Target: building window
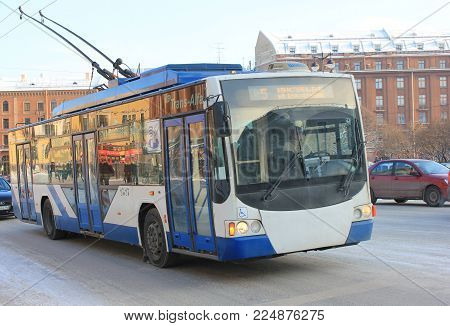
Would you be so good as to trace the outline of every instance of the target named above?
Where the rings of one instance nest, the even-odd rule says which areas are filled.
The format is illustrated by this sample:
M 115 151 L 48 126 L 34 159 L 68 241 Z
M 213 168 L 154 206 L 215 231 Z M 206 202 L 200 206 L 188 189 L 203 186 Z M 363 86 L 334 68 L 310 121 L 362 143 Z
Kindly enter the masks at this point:
M 419 113 L 419 122 L 425 124 L 426 124 L 428 120 L 427 117 L 427 112 L 422 111 L 420 112 Z
M 57 101 L 56 100 L 52 100 L 50 106 L 51 110 L 55 109 L 57 106 Z
M 355 79 L 355 81 L 356 89 L 359 90 L 361 89 L 361 80 L 359 79 Z
M 425 88 L 426 88 L 426 81 L 424 77 L 419 77 L 418 80 L 418 87 L 422 89 Z
M 3 101 L 3 112 L 8 112 L 9 110 L 9 105 L 8 101 L 4 100 L 6 101 Z
M 3 129 L 9 129 L 9 119 L 3 119 Z
M 396 44 L 396 45 L 395 48 L 396 46 L 396 51 L 402 51 L 402 44 Z
M 405 124 L 405 113 L 398 113 L 397 118 L 397 120 L 398 124 L 403 125 Z
M 38 117 L 38 121 L 41 122 L 39 121 L 44 121 L 44 117 Z
M 397 96 L 397 102 L 398 106 L 404 106 L 405 104 L 405 98 L 402 94 L 401 96 Z
M 422 43 L 418 43 L 417 45 L 417 49 L 421 51 L 422 50 L 424 49 L 424 44 Z
M 448 113 L 446 111 L 442 111 L 440 114 L 442 122 L 443 121 L 447 121 L 448 119 Z
M 399 77 L 398 79 L 397 77 L 397 88 L 402 89 L 404 88 L 404 79 L 403 77 Z
M 381 44 L 375 44 L 374 46 L 376 52 L 377 50 L 377 52 L 381 51 Z
M 403 60 L 399 60 L 396 62 L 397 70 L 403 70 L 404 68 L 404 62 Z
M 425 69 L 425 61 L 423 60 L 419 60 L 418 63 L 418 69 Z
M 355 53 L 359 53 L 360 51 L 360 46 L 358 44 L 354 44 L 356 45 L 353 45 L 353 50 Z
M 447 86 L 447 77 L 443 76 L 445 77 L 440 77 L 440 88 L 446 88 Z
M 376 96 L 376 108 L 383 108 L 383 96 Z
M 289 50 L 290 55 L 291 54 L 295 54 L 296 52 L 296 48 L 294 47 L 290 47 Z
M 26 125 L 31 123 L 31 119 L 30 118 L 26 118 L 25 117 L 24 122 Z
M 440 105 L 443 105 L 444 106 L 448 104 L 447 98 L 447 94 L 441 94 L 440 97 Z
M 376 79 L 375 82 L 376 89 L 382 89 L 383 87 L 383 83 L 382 79 Z
M 360 71 L 361 69 L 361 63 L 359 62 L 355 62 L 354 65 L 354 70 L 356 71 Z
M 317 52 L 317 46 L 311 46 L 311 53 L 316 54 Z
M 7 146 L 8 144 L 8 135 L 3 135 L 3 145 Z
M 31 106 L 30 102 L 24 102 L 24 112 L 30 112 L 31 108 Z
M 44 103 L 42 102 L 38 102 L 37 104 L 37 108 L 38 112 L 44 112 Z
M 445 69 L 446 67 L 446 62 L 445 60 L 441 60 L 440 59 L 439 64 L 440 69 Z
M 426 105 L 426 95 L 422 95 L 424 94 L 420 95 L 419 96 L 419 107 L 424 108 Z
M 333 53 L 337 53 L 338 51 L 338 45 L 332 45 L 332 51 Z
M 383 125 L 384 123 L 384 117 L 383 113 L 377 113 L 376 116 L 376 121 L 377 125 Z
M 376 61 L 375 64 L 375 70 L 382 70 L 382 62 L 380 61 Z

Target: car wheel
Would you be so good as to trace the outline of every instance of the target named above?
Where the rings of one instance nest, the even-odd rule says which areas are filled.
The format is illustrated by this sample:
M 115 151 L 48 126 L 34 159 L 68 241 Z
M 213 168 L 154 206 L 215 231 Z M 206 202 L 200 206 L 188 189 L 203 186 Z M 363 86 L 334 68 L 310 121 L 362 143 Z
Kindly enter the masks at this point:
M 145 218 L 143 234 L 144 259 L 153 265 L 161 268 L 170 267 L 176 262 L 176 255 L 167 251 L 163 225 L 160 217 L 156 209 L 150 209 Z
M 374 193 L 372 189 L 370 189 L 370 193 L 371 199 L 372 204 L 375 205 L 377 201 L 377 198 Z
M 409 200 L 405 199 L 400 199 L 396 198 L 398 199 L 394 199 L 395 202 L 399 204 L 402 204 L 407 202 Z
M 445 201 L 443 198 L 439 188 L 435 186 L 429 186 L 425 191 L 424 196 L 424 200 L 427 204 L 428 206 L 433 207 L 442 207 Z
M 42 220 L 44 228 L 45 231 L 48 237 L 52 240 L 57 240 L 66 237 L 67 233 L 67 232 L 60 230 L 59 231 L 56 227 L 55 219 L 50 201 L 47 199 L 44 203 L 42 211 Z

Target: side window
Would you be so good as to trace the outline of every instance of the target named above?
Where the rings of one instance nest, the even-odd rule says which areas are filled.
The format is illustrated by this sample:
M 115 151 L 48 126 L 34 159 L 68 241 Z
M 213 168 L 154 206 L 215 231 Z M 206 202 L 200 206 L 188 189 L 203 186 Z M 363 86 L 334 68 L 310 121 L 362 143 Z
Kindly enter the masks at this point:
M 385 163 L 381 163 L 376 167 L 372 171 L 372 175 L 387 176 L 392 174 L 393 167 L 393 163 L 391 162 L 387 162 Z
M 412 175 L 412 172 L 415 172 L 415 169 L 409 164 L 402 162 L 397 162 L 395 166 L 395 175 L 398 176 L 408 176 Z
M 212 177 L 211 183 L 212 191 L 212 198 L 213 202 L 218 203 L 223 203 L 228 197 L 230 193 L 229 173 L 228 171 L 227 158 L 225 149 L 225 142 L 223 138 L 219 138 L 215 137 L 214 132 L 212 115 L 212 111 L 208 112 L 209 138 L 209 142 L 211 150 L 211 162 L 210 162 Z

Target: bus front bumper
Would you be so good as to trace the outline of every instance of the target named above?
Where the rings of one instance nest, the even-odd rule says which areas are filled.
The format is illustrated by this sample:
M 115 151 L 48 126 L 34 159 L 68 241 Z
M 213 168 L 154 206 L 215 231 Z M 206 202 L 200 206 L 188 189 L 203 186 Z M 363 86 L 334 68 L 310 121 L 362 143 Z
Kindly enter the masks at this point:
M 350 244 L 354 244 L 358 243 L 362 241 L 370 240 L 371 238 L 373 226 L 373 219 L 358 222 L 354 222 L 352 223 L 348 238 L 347 237 L 346 245 Z

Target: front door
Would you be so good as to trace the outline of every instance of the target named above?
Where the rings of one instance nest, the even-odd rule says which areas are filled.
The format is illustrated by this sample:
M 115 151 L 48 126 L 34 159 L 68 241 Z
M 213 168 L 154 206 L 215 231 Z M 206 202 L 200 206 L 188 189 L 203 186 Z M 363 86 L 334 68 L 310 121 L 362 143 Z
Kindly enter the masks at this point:
M 98 233 L 103 233 L 103 226 L 100 208 L 97 174 L 97 164 L 96 153 L 95 136 L 93 132 L 88 134 L 78 135 L 73 137 L 74 169 L 74 181 L 76 200 L 77 212 L 80 229 Z
M 17 159 L 18 183 L 18 187 L 19 201 L 22 218 L 26 220 L 36 221 L 36 216 L 34 208 L 33 199 L 32 172 L 31 152 L 31 148 L 29 143 L 25 144 L 19 145 L 16 148 Z
M 166 189 L 168 197 L 169 216 L 173 243 L 174 247 L 184 248 L 192 251 L 214 253 L 215 247 L 212 219 L 211 205 L 208 188 L 208 163 L 206 147 L 205 114 L 200 114 L 181 118 L 166 120 L 164 124 L 166 163 Z

